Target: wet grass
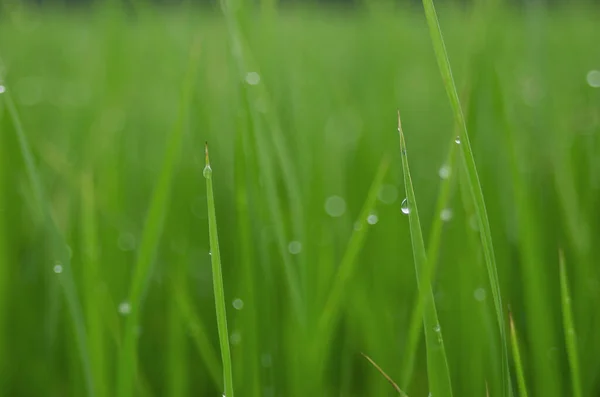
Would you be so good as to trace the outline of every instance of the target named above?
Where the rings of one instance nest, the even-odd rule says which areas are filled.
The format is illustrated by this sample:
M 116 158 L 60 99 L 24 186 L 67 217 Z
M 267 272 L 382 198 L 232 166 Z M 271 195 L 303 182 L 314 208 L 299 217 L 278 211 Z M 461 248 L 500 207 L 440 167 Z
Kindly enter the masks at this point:
M 37 10 L 9 7 L 1 15 L 0 36 L 0 148 L 0 394 L 14 396 L 222 396 L 331 396 L 394 395 L 394 387 L 360 355 L 365 353 L 407 396 L 424 396 L 507 396 L 525 383 L 529 396 L 595 396 L 599 391 L 600 347 L 596 309 L 600 302 L 599 237 L 600 157 L 600 90 L 587 81 L 589 70 L 600 69 L 598 10 L 592 7 L 510 9 L 497 2 L 472 8 L 437 7 L 426 1 L 425 10 L 374 3 L 351 10 L 261 7 L 260 13 L 231 1 L 209 10 L 139 8 L 125 12 L 100 6 L 90 10 Z M 203 174 L 205 141 L 210 142 L 210 158 L 214 173 L 214 213 L 210 214 Z M 209 236 L 209 220 L 217 219 L 223 287 L 213 285 L 214 235 Z M 396 110 L 401 109 L 404 132 L 403 149 L 398 153 Z M 443 351 L 437 345 L 437 323 L 443 333 Z M 219 356 L 229 344 L 230 362 Z M 404 181 L 410 164 L 410 185 Z

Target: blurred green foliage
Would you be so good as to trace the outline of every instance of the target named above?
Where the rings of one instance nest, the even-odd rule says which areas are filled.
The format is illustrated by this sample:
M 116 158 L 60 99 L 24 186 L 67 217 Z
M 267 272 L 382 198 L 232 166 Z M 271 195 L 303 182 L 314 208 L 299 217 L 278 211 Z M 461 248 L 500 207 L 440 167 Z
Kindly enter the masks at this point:
M 209 140 L 233 366 L 234 387 L 238 396 L 391 396 L 396 392 L 359 353 L 369 354 L 411 397 L 428 395 L 423 337 L 410 379 L 405 379 L 409 321 L 418 295 L 408 221 L 400 209 L 404 190 L 395 110 L 401 110 L 416 200 L 427 248 L 443 168 L 456 131 L 421 8 L 394 9 L 383 3 L 353 11 L 311 8 L 272 10 L 267 5 L 261 14 L 239 8 L 235 25 L 215 11 L 138 7 L 133 14 L 99 4 L 89 10 L 8 8 L 0 20 L 0 78 L 5 91 L 0 97 L 0 396 L 114 396 L 127 316 L 137 309 L 127 301 L 153 192 L 158 183 L 170 134 L 177 122 L 182 101 L 190 109 L 182 122 L 183 142 L 172 176 L 167 207 L 139 313 L 135 396 L 221 396 L 223 389 L 211 273 L 204 166 L 204 142 Z M 472 8 L 444 7 L 437 11 L 464 109 L 490 221 L 504 303 L 510 306 L 519 339 L 525 381 L 532 396 L 570 396 L 572 380 L 563 326 L 558 251 L 564 249 L 583 396 L 596 396 L 600 388 L 600 315 L 600 273 L 596 258 L 600 258 L 600 87 L 600 10 L 586 7 L 513 9 L 495 4 Z M 456 159 L 443 175 L 453 178 L 433 287 L 455 396 L 470 396 L 501 396 L 501 355 L 492 297 L 462 163 Z M 29 141 L 51 220 L 68 245 L 70 269 L 60 257 L 28 176 L 14 121 L 7 106 L 6 93 L 12 97 Z M 318 326 L 358 219 L 367 233 L 340 296 L 326 333 Z M 359 217 L 384 156 L 392 160 L 367 223 Z M 79 349 L 76 325 L 66 294 L 65 277 L 73 277 L 76 296 L 85 324 L 85 349 Z M 199 64 L 192 79 L 184 80 L 194 42 L 199 42 Z M 94 393 L 87 392 L 82 356 L 89 357 Z

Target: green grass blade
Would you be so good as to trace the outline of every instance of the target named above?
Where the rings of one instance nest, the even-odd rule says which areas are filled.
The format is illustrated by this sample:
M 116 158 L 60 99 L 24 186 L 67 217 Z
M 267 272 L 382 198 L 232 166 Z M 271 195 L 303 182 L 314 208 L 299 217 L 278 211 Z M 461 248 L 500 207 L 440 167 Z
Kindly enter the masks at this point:
M 24 131 L 18 111 L 8 90 L 2 94 L 4 99 L 18 139 L 19 145 L 25 164 L 28 179 L 33 191 L 34 201 L 39 212 L 36 216 L 41 216 L 44 221 L 45 232 L 49 235 L 55 260 L 60 262 L 62 270 L 58 278 L 64 294 L 73 324 L 77 346 L 86 384 L 87 396 L 95 396 L 95 384 L 91 367 L 85 323 L 81 306 L 76 289 L 76 286 L 71 266 L 71 261 L 65 240 L 51 216 L 43 190 L 41 182 L 33 157 L 28 139 Z
M 117 397 L 130 397 L 134 395 L 135 378 L 137 370 L 137 350 L 138 328 L 140 321 L 140 312 L 143 294 L 146 289 L 162 231 L 167 210 L 171 187 L 171 182 L 176 163 L 178 159 L 183 135 L 183 127 L 186 119 L 194 85 L 199 56 L 199 51 L 197 47 L 192 47 L 188 66 L 187 75 L 184 79 L 177 122 L 169 135 L 164 158 L 159 178 L 153 192 L 143 232 L 137 259 L 130 286 L 129 295 L 130 312 L 126 320 L 123 338 L 123 344 L 119 359 L 117 393 Z
M 483 250 L 491 289 L 493 297 L 500 337 L 502 345 L 502 376 L 504 387 L 503 395 L 508 396 L 512 395 L 512 391 L 508 360 L 508 348 L 501 292 L 491 234 L 483 193 L 479 179 L 468 135 L 467 128 L 450 65 L 441 30 L 433 2 L 433 0 L 422 0 L 437 62 L 452 109 L 455 121 L 460 131 L 458 135 L 461 155 L 468 179 L 469 185 L 469 190 L 474 202 Z
M 435 215 L 428 242 L 427 257 L 427 265 L 423 272 L 423 278 L 429 285 L 434 277 L 439 251 L 443 226 L 443 221 L 442 212 L 447 208 L 450 196 L 450 189 L 453 178 L 455 166 L 455 150 L 456 146 L 453 144 L 449 147 L 448 159 L 444 165 L 451 171 L 447 178 L 443 178 L 436 205 Z M 409 325 L 409 330 L 407 347 L 402 367 L 402 385 L 407 389 L 413 376 L 415 363 L 423 324 L 423 307 L 426 297 L 424 294 L 426 290 L 420 290 L 417 297 L 417 302 L 414 306 Z
M 369 229 L 367 222 L 367 218 L 374 208 L 377 200 L 377 195 L 380 190 L 389 167 L 390 162 L 387 156 L 382 159 L 378 170 L 369 189 L 368 193 L 358 218 L 355 223 L 355 227 L 345 251 L 331 287 L 318 323 L 318 328 L 321 341 L 325 344 L 329 343 L 329 335 L 341 308 L 345 290 L 354 273 L 356 260 L 360 252 Z
M 423 310 L 423 322 L 425 329 L 425 338 L 427 354 L 427 362 L 429 386 L 431 395 L 440 397 L 452 396 L 451 382 L 443 340 L 430 281 L 425 278 L 425 272 L 427 268 L 427 259 L 413 187 L 408 162 L 405 139 L 398 116 L 398 128 L 400 140 L 400 147 L 404 176 L 407 203 L 412 246 L 419 293 L 424 295 Z
M 569 291 L 567 270 L 563 250 L 559 251 L 560 281 L 561 295 L 563 318 L 563 325 L 567 352 L 571 374 L 572 393 L 573 397 L 583 397 L 582 388 L 580 378 L 579 359 L 576 334 L 571 306 L 571 299 Z
M 98 248 L 100 246 L 97 232 L 96 205 L 93 177 L 89 171 L 82 175 L 81 185 L 82 207 L 81 213 L 82 245 L 84 255 L 82 263 L 85 313 L 88 332 L 88 338 L 92 369 L 96 383 L 96 395 L 100 397 L 109 396 L 108 387 L 106 351 L 106 339 L 104 333 L 104 322 L 102 316 L 101 306 L 103 301 L 99 293 L 100 281 L 100 256 Z
M 512 315 L 509 312 L 509 320 L 511 339 L 513 356 L 517 377 L 517 381 L 519 389 L 520 397 L 528 397 L 524 372 L 521 357 L 518 338 Z
M 233 382 L 232 365 L 229 341 L 229 334 L 227 328 L 226 306 L 223 282 L 217 228 L 217 224 L 213 191 L 212 174 L 212 169 L 210 165 L 208 149 L 208 145 L 206 145 L 205 150 L 206 165 L 203 172 L 206 181 L 209 228 L 213 282 L 218 331 L 221 350 L 221 354 L 224 376 L 224 388 L 226 397 L 234 397 Z
M 218 360 L 217 354 L 212 345 L 205 325 L 197 315 L 189 297 L 188 291 L 180 285 L 175 293 L 175 297 L 182 317 L 187 325 L 191 338 L 211 377 L 215 384 L 222 388 L 223 384 L 222 373 L 222 368 Z

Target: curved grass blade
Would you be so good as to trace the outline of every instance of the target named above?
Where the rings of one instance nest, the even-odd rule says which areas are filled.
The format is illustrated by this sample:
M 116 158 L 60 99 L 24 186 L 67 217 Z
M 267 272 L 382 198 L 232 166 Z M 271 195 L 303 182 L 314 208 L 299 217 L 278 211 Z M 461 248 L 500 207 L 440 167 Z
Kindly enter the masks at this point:
M 363 353 L 361 353 L 365 359 L 367 359 L 371 365 L 380 372 L 383 377 L 387 380 L 402 397 L 408 397 L 408 395 L 402 391 L 398 385 L 392 380 L 390 376 L 385 373 L 370 357 Z
M 186 77 L 184 79 L 179 110 L 178 118 L 168 138 L 165 154 L 159 178 L 153 192 L 146 220 L 139 251 L 130 287 L 129 296 L 130 312 L 126 320 L 123 338 L 123 345 L 119 359 L 117 393 L 117 397 L 130 397 L 134 395 L 134 387 L 137 368 L 137 344 L 142 296 L 148 284 L 152 267 L 162 231 L 164 219 L 166 215 L 170 193 L 171 181 L 180 150 L 183 137 L 183 128 L 187 115 L 199 59 L 198 42 L 190 51 L 190 58 Z
M 427 259 L 416 202 L 407 156 L 405 140 L 401 125 L 400 117 L 398 114 L 398 128 L 405 185 L 409 214 L 408 212 L 413 253 L 419 293 L 423 295 L 423 322 L 425 329 L 425 340 L 426 344 L 428 376 L 430 392 L 433 396 L 446 397 L 452 396 L 451 382 L 444 345 L 431 285 L 425 274 L 427 270 Z
M 441 75 L 452 109 L 455 121 L 459 129 L 458 139 L 461 155 L 468 179 L 469 191 L 474 203 L 489 280 L 492 293 L 502 347 L 502 376 L 505 396 L 512 396 L 512 390 L 508 359 L 508 346 L 501 293 L 490 228 L 483 193 L 479 179 L 468 135 L 467 128 L 450 65 L 441 30 L 433 2 L 433 0 L 422 0 L 436 58 Z
M 528 397 L 524 372 L 521 357 L 518 339 L 515 326 L 513 320 L 512 315 L 509 311 L 509 321 L 511 337 L 513 356 L 517 377 L 517 381 L 519 389 L 520 397 Z
M 576 336 L 571 306 L 571 300 L 568 283 L 568 279 L 564 255 L 564 253 L 561 249 L 559 253 L 560 279 L 561 295 L 563 318 L 563 325 L 567 352 L 571 374 L 572 392 L 573 397 L 582 397 L 582 388 L 580 378 L 579 361 Z
M 71 259 L 63 236 L 52 218 L 33 157 L 29 142 L 23 128 L 19 114 L 8 89 L 3 96 L 18 139 L 19 145 L 25 164 L 27 175 L 33 191 L 34 201 L 37 206 L 38 215 L 42 217 L 45 229 L 51 240 L 51 246 L 56 259 L 62 265 L 62 271 L 58 278 L 67 303 L 74 329 L 79 356 L 82 365 L 86 387 L 87 396 L 95 396 L 95 383 L 92 371 L 84 319 L 71 266 Z
M 217 225 L 212 182 L 212 169 L 210 165 L 208 149 L 208 144 L 205 145 L 205 155 L 206 165 L 204 169 L 203 174 L 206 179 L 209 229 L 213 281 L 218 330 L 223 368 L 224 376 L 224 388 L 226 397 L 234 397 L 233 384 L 232 365 L 229 341 L 229 334 L 227 328 L 226 307 L 222 275 L 219 246 L 218 241 Z

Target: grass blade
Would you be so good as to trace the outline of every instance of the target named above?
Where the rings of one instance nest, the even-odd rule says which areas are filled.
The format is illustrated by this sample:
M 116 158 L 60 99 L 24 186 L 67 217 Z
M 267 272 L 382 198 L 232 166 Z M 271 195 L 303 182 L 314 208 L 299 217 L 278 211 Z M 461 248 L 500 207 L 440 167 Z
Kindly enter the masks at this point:
M 521 357 L 518 339 L 518 337 L 512 316 L 509 312 L 509 320 L 511 337 L 513 356 L 517 376 L 517 380 L 519 389 L 520 397 L 528 397 L 524 372 Z
M 369 362 L 374 368 L 378 370 L 381 374 L 394 388 L 402 397 L 408 397 L 406 393 L 401 390 L 399 386 L 395 383 L 391 377 L 384 372 L 382 368 L 379 367 L 370 357 L 363 353 L 361 353 Z
M 571 305 L 571 299 L 568 284 L 568 279 L 564 255 L 562 249 L 559 253 L 560 279 L 561 295 L 563 318 L 563 324 L 567 351 L 571 375 L 572 393 L 573 397 L 582 397 L 582 388 L 580 379 L 579 360 L 577 346 L 577 341 Z
M 425 338 L 427 354 L 427 363 L 430 393 L 434 396 L 452 396 L 451 382 L 443 340 L 432 290 L 430 282 L 424 277 L 427 266 L 427 259 L 413 187 L 409 167 L 404 136 L 401 126 L 400 118 L 398 115 L 398 128 L 400 140 L 400 148 L 403 168 L 410 229 L 413 253 L 419 293 L 424 295 L 423 306 L 423 321 L 425 329 Z
M 385 157 L 382 161 L 372 183 L 358 218 L 346 249 L 327 298 L 318 325 L 319 334 L 322 335 L 321 340 L 325 344 L 329 343 L 329 335 L 332 328 L 338 315 L 346 287 L 354 272 L 354 266 L 358 255 L 362 247 L 369 228 L 366 221 L 369 214 L 373 211 L 377 198 L 378 191 L 379 192 L 390 163 L 389 158 Z M 322 336 L 327 334 L 327 338 Z
M 206 179 L 207 197 L 209 228 L 212 269 L 218 331 L 220 344 L 224 376 L 224 384 L 225 396 L 230 397 L 234 397 L 233 384 L 232 365 L 229 342 L 229 336 L 227 328 L 226 307 L 222 275 L 217 229 L 217 225 L 212 182 L 212 169 L 210 165 L 208 149 L 208 144 L 205 145 L 205 155 L 206 165 L 204 169 L 203 174 Z
M 90 360 L 86 330 L 82 311 L 71 266 L 71 261 L 65 240 L 51 216 L 43 190 L 41 182 L 33 157 L 29 142 L 23 128 L 19 114 L 9 91 L 5 91 L 3 96 L 18 139 L 19 145 L 25 164 L 27 175 L 33 191 L 35 203 L 39 212 L 37 215 L 42 217 L 46 231 L 51 239 L 51 246 L 56 259 L 60 264 L 62 270 L 58 278 L 64 294 L 73 324 L 77 346 L 86 384 L 87 396 L 95 396 L 95 385 Z
M 142 296 L 147 286 L 163 226 L 170 194 L 170 187 L 183 136 L 183 126 L 186 119 L 199 57 L 198 47 L 193 47 L 191 51 L 187 74 L 184 81 L 181 97 L 178 119 L 168 138 L 165 155 L 158 181 L 153 192 L 148 213 L 146 219 L 139 251 L 130 287 L 129 296 L 130 312 L 126 320 L 122 347 L 119 359 L 119 368 L 117 390 L 117 397 L 131 397 L 134 393 L 135 375 L 137 371 L 137 342 Z
M 500 337 L 502 345 L 502 376 L 504 388 L 503 395 L 508 396 L 512 395 L 512 391 L 508 360 L 508 348 L 500 287 L 488 216 L 486 210 L 485 202 L 470 143 L 464 116 L 453 77 L 441 30 L 433 2 L 433 0 L 422 0 L 436 58 L 441 75 L 452 109 L 456 125 L 459 129 L 458 139 L 461 155 L 468 179 L 469 190 L 474 202 L 483 250 L 491 289 L 493 297 Z

